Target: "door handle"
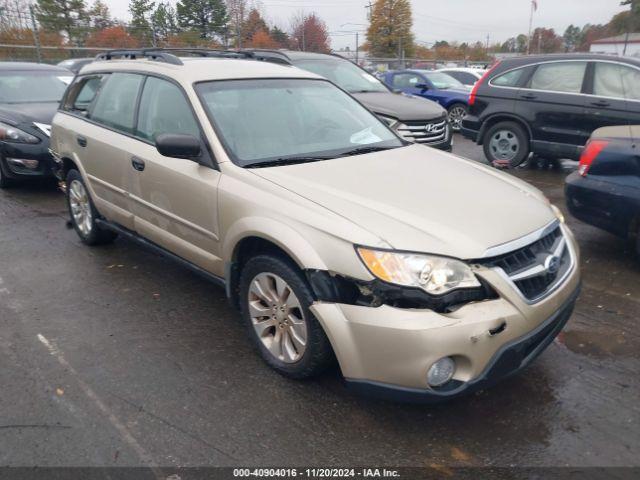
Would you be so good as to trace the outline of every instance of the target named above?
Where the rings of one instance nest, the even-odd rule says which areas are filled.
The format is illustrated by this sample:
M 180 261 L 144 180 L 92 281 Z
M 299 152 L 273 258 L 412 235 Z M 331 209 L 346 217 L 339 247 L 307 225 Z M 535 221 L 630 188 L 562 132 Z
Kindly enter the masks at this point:
M 77 136 L 77 141 L 78 145 L 82 147 L 86 147 L 87 145 L 87 140 L 85 137 L 81 136 Z
M 591 105 L 598 107 L 607 107 L 611 106 L 610 102 L 602 100 L 598 100 L 600 101 L 591 102 Z
M 522 97 L 520 98 L 528 100 L 533 100 L 537 98 L 537 96 L 532 94 L 525 94 L 520 96 Z
M 138 171 L 143 171 L 145 168 L 145 162 L 141 159 L 135 156 L 131 158 L 131 162 L 134 169 Z

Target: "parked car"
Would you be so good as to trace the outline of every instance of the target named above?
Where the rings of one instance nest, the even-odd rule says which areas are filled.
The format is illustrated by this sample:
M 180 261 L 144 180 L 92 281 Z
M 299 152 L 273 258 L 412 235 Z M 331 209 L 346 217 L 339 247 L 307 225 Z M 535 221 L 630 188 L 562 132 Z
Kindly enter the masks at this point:
M 252 50 L 251 53 L 257 58 L 285 64 L 290 64 L 325 77 L 349 93 L 382 119 L 395 131 L 406 140 L 449 151 L 452 147 L 452 133 L 447 121 L 447 112 L 436 103 L 420 98 L 415 98 L 393 92 L 382 82 L 352 62 L 337 55 L 329 55 L 304 52 L 273 50 Z
M 454 78 L 442 72 L 422 70 L 403 70 L 390 72 L 385 75 L 385 83 L 393 88 L 398 89 L 408 94 L 419 96 L 437 102 L 447 110 L 450 123 L 454 131 L 459 131 L 463 119 L 467 113 L 467 106 L 470 89 Z
M 310 72 L 266 62 L 220 58 L 179 58 L 163 51 L 142 51 L 122 61 L 114 51 L 85 68 L 69 88 L 53 123 L 52 144 L 66 187 L 71 223 L 84 244 L 97 245 L 121 235 L 169 256 L 225 287 L 232 304 L 238 307 L 252 340 L 265 361 L 281 374 L 300 379 L 320 373 L 336 358 L 348 383 L 360 391 L 417 401 L 442 400 L 485 387 L 524 368 L 553 340 L 571 314 L 579 286 L 578 250 L 574 237 L 544 196 L 532 186 L 489 168 L 434 149 L 400 140 L 378 117 L 328 80 Z
M 634 58 L 586 54 L 565 54 L 521 57 L 499 61 L 475 86 L 469 100 L 469 114 L 463 121 L 462 134 L 482 145 L 487 160 L 497 166 L 516 166 L 524 162 L 532 152 L 542 157 L 579 159 L 579 147 L 584 145 L 593 131 L 600 127 L 633 123 L 640 124 L 640 61 Z
M 10 187 L 16 180 L 25 180 L 53 176 L 51 169 L 53 162 L 48 150 L 49 146 L 50 124 L 66 88 L 73 78 L 73 73 L 66 69 L 40 64 L 16 62 L 0 62 L 0 188 Z
M 80 58 L 68 59 L 60 62 L 56 65 L 69 70 L 76 74 L 86 65 L 92 62 L 95 59 L 93 58 Z
M 592 135 L 581 155 L 579 169 L 568 177 L 565 184 L 567 206 L 571 214 L 581 220 L 623 238 L 635 239 L 637 252 L 640 256 L 640 161 L 638 141 L 640 137 L 640 126 L 618 126 L 597 129 Z
M 472 87 L 478 80 L 480 80 L 486 71 L 481 69 L 475 68 L 452 67 L 436 70 L 446 74 L 454 78 L 464 85 Z

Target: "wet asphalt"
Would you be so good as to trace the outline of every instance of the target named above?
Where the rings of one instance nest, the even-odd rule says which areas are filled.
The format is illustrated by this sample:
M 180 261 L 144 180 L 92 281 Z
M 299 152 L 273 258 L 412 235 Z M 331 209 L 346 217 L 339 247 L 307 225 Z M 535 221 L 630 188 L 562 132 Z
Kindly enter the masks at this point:
M 640 264 L 628 243 L 568 217 L 582 249 L 583 290 L 575 312 L 559 337 L 528 370 L 486 391 L 435 407 L 387 403 L 354 396 L 345 388 L 337 370 L 306 383 L 287 380 L 270 370 L 254 352 L 234 312 L 228 305 L 223 291 L 174 263 L 122 239 L 107 247 L 84 248 L 73 231 L 66 229 L 63 196 L 50 186 L 31 185 L 0 192 L 0 465 L 23 466 L 190 466 L 281 465 L 364 466 L 376 465 L 449 467 L 454 466 L 640 466 Z M 563 183 L 569 164 L 515 170 L 513 174 L 535 185 L 564 210 Z M 482 161 L 481 149 L 458 137 L 454 153 Z

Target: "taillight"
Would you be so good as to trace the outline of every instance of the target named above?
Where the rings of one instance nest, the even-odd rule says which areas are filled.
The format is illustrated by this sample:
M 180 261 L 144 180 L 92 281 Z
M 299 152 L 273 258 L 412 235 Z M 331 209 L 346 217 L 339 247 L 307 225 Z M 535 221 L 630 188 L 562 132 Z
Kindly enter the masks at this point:
M 610 143 L 605 140 L 590 140 L 586 145 L 581 155 L 579 165 L 578 171 L 580 175 L 584 177 L 587 175 L 592 163 L 606 146 Z
M 486 71 L 484 75 L 475 83 L 469 97 L 468 104 L 470 106 L 474 105 L 476 98 L 477 92 L 479 88 L 493 71 L 497 68 L 501 61 L 497 61 L 490 69 Z

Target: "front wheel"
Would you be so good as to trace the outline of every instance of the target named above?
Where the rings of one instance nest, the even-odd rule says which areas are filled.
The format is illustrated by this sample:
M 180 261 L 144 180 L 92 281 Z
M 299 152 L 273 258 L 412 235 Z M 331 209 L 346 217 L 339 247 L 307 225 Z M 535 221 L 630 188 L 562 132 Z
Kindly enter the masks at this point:
M 333 363 L 333 352 L 329 341 L 322 327 L 309 308 L 313 301 L 312 293 L 300 271 L 293 265 L 276 256 L 260 255 L 249 260 L 243 267 L 240 278 L 240 298 L 241 314 L 252 338 L 264 360 L 274 369 L 285 376 L 296 379 L 303 379 L 318 375 Z
M 461 103 L 455 103 L 449 107 L 448 112 L 448 118 L 452 128 L 453 132 L 459 132 L 461 128 L 463 119 L 467 116 L 468 112 L 467 106 Z
M 98 215 L 85 184 L 78 170 L 73 169 L 68 172 L 66 179 L 67 190 L 66 195 L 67 203 L 72 225 L 83 243 L 90 245 L 97 245 L 111 242 L 117 237 L 116 233 L 109 230 L 102 229 L 96 222 Z
M 528 135 L 521 126 L 514 122 L 507 121 L 496 124 L 489 129 L 483 139 L 483 147 L 486 158 L 491 165 L 498 168 L 514 168 L 522 164 L 527 158 L 530 151 Z

